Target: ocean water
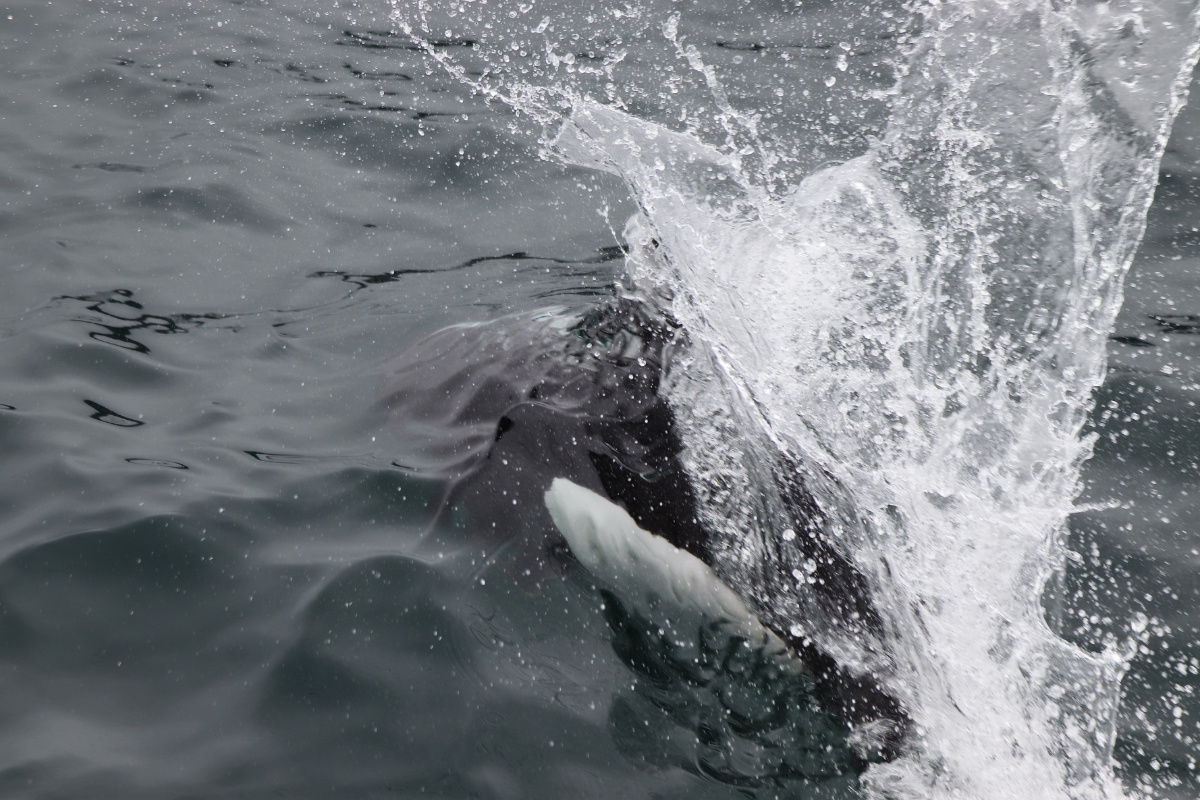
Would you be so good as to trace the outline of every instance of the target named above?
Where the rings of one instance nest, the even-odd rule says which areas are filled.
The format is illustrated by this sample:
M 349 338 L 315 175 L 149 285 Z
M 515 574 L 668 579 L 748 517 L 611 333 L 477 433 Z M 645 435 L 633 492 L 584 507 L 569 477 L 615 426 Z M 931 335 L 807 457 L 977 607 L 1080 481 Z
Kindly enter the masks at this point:
M 705 180 L 670 183 L 674 163 L 620 162 L 623 140 L 652 155 L 659 124 L 683 136 L 698 162 L 757 180 L 771 198 L 789 196 L 807 176 L 850 161 L 888 136 L 888 94 L 908 46 L 922 37 L 900 4 L 495 4 L 204 2 L 150 4 L 63 0 L 0 8 L 0 238 L 0 460 L 0 796 L 16 798 L 731 797 L 857 797 L 865 770 L 846 752 L 845 733 L 798 684 L 765 681 L 728 660 L 701 686 L 661 653 L 566 556 L 532 490 L 508 472 L 460 475 L 453 458 L 431 459 L 387 402 L 396 361 L 444 326 L 598 303 L 632 272 L 652 280 L 658 263 L 627 219 L 640 212 L 702 287 L 704 254 L 773 263 L 761 237 L 696 223 L 705 208 L 744 210 L 744 200 Z M 1200 477 L 1200 380 L 1193 354 L 1200 335 L 1200 109 L 1184 107 L 1168 141 L 1147 226 L 1107 342 L 1107 370 L 1084 426 L 1095 442 L 1073 501 L 1073 455 L 1060 453 L 1058 499 L 1075 503 L 1040 600 L 1050 627 L 1087 652 L 1127 656 L 1113 750 L 1116 779 L 1132 797 L 1197 798 L 1200 520 L 1193 495 Z M 881 792 L 931 797 L 954 791 L 955 771 L 1018 719 L 949 721 L 928 685 L 905 699 L 964 738 L 958 755 L 933 733 Z M 747 293 L 762 303 L 724 316 L 711 305 L 676 306 L 698 341 L 742 360 L 733 384 L 759 398 L 796 386 L 751 365 L 728 319 L 769 319 L 768 294 Z M 902 476 L 854 437 L 801 406 L 817 440 L 800 444 L 897 485 Z M 997 62 L 1012 79 L 973 99 L 975 120 L 1004 119 L 1042 79 L 1020 72 L 1021 59 Z M 1104 50 L 1129 84 L 1186 62 L 1186 46 L 1162 37 L 1127 57 Z M 1006 768 L 1026 763 L 995 751 L 997 795 L 1061 797 L 1060 787 Z M 1096 771 L 1062 789 L 1084 798 L 1115 792 L 1101 740 L 1097 759 L 1050 750 Z M 676 384 L 672 402 L 697 453 L 707 406 Z M 958 692 L 981 672 L 911 668 L 887 679 L 914 687 L 930 673 Z M 579 114 L 584 94 L 636 116 L 594 123 Z M 1041 499 L 1029 508 L 1036 540 L 1065 508 Z M 602 149 L 574 149 L 557 133 L 566 118 Z M 998 539 L 974 538 L 961 554 L 986 566 Z M 852 496 L 874 502 L 879 485 L 842 478 Z M 958 627 L 964 652 L 994 644 Z M 776 219 L 769 227 L 793 244 L 802 235 Z M 714 465 L 688 462 L 701 489 Z M 814 280 L 788 297 L 825 297 Z M 681 243 L 704 239 L 712 245 L 684 257 Z M 766 429 L 792 434 L 769 407 Z

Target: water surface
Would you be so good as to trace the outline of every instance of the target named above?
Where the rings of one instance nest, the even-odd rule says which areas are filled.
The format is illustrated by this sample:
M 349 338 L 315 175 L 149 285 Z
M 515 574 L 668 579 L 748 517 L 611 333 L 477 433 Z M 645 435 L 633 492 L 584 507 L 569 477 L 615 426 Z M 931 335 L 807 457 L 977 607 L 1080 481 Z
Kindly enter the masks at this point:
M 635 207 L 617 177 L 541 158 L 533 126 L 503 105 L 481 99 L 396 30 L 388 6 L 247 2 L 143 5 L 73 1 L 2 8 L 0 180 L 4 278 L 0 310 L 0 795 L 17 798 L 613 797 L 847 796 L 853 776 L 820 782 L 762 779 L 752 759 L 720 771 L 690 766 L 667 744 L 680 726 L 652 717 L 633 688 L 641 679 L 614 650 L 600 595 L 584 574 L 550 567 L 536 587 L 513 578 L 514 554 L 451 502 L 437 477 L 413 469 L 377 398 L 382 363 L 443 324 L 592 301 L 623 275 L 622 228 Z M 1098 437 L 1070 538 L 1081 559 L 1068 567 L 1062 625 L 1072 639 L 1097 646 L 1144 614 L 1149 635 L 1130 666 L 1116 752 L 1126 784 L 1153 783 L 1156 797 L 1196 797 L 1199 519 L 1191 496 L 1200 475 L 1195 346 L 1200 328 L 1198 205 L 1200 112 L 1185 108 L 1169 145 L 1150 222 L 1109 348 L 1110 369 L 1091 420 Z M 730 17 L 700 8 L 710 50 L 734 66 L 756 58 L 755 8 Z M 433 45 L 471 68 L 472 46 L 449 37 Z M 837 59 L 827 45 L 813 51 L 815 76 Z M 765 83 L 729 86 L 735 99 Z M 653 721 L 657 736 L 630 738 Z M 884 69 L 860 80 L 887 83 Z

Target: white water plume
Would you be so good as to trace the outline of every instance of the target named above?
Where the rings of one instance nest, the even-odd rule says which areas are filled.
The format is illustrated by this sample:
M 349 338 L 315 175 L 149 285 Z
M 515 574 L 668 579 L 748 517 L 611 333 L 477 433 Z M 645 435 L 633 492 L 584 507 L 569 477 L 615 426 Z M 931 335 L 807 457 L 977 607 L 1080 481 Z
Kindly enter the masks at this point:
M 718 532 L 723 570 L 769 623 L 800 630 L 852 669 L 871 673 L 904 701 L 918 729 L 902 760 L 869 769 L 863 783 L 872 796 L 906 798 L 1114 798 L 1124 796 L 1113 770 L 1112 750 L 1125 654 L 1084 652 L 1055 635 L 1044 620 L 1040 595 L 1064 559 L 1064 530 L 1090 444 L 1079 434 L 1104 371 L 1105 343 L 1121 301 L 1122 280 L 1141 236 L 1163 147 L 1196 56 L 1196 9 L 1191 2 L 966 0 L 919 5 L 899 60 L 886 126 L 861 155 L 821 169 L 782 191 L 770 176 L 781 156 L 761 141 L 757 117 L 737 111 L 698 51 L 681 42 L 674 21 L 663 27 L 681 66 L 704 76 L 726 137 L 716 145 L 580 97 L 553 145 L 567 161 L 621 174 L 642 210 L 630 229 L 632 279 L 664 288 L 693 345 L 666 381 L 709 526 Z M 779 462 L 795 466 L 818 499 L 832 545 L 866 577 L 884 625 L 881 639 L 849 625 L 833 628 L 814 610 L 801 572 L 787 596 L 760 591 L 761 550 L 785 534 L 770 470 Z

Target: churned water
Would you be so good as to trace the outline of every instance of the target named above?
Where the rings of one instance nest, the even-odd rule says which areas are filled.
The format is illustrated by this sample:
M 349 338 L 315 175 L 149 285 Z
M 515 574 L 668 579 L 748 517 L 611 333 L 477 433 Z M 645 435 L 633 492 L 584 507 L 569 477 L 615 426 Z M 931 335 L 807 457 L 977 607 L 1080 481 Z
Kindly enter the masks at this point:
M 1193 356 L 1200 334 L 1200 112 L 1185 107 L 1165 142 L 1195 57 L 1194 9 L 1187 3 L 596 3 L 55 2 L 1 7 L 0 182 L 4 274 L 0 302 L 0 796 L 17 798 L 718 797 L 1197 797 L 1200 558 L 1200 377 Z M 756 672 L 732 656 L 684 665 L 571 561 L 539 501 L 543 485 L 575 457 L 543 404 L 503 396 L 567 326 L 632 280 L 686 336 L 660 386 L 653 358 L 637 384 L 670 408 L 683 471 L 658 486 L 693 493 L 716 568 L 770 626 L 815 646 L 899 700 L 912 724 L 899 751 L 865 758 L 806 682 Z M 799 480 L 831 548 L 861 576 L 873 624 L 821 604 L 786 508 Z M 428 420 L 441 404 L 474 425 L 457 440 Z M 422 338 L 449 325 L 492 321 L 457 339 Z M 591 323 L 571 329 L 609 347 L 613 331 Z M 1154 190 L 1144 239 L 1121 289 Z

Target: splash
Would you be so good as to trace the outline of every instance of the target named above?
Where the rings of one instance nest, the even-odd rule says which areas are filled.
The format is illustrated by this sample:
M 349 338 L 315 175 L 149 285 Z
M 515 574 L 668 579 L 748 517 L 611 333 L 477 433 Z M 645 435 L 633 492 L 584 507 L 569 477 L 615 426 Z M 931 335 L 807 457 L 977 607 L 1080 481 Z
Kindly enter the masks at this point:
M 663 384 L 682 431 L 685 464 L 696 482 L 721 569 L 770 625 L 812 639 L 847 667 L 882 680 L 908 707 L 919 729 L 903 759 L 869 769 L 863 785 L 870 796 L 905 798 L 1122 798 L 1111 760 L 1121 681 L 1129 657 L 1116 643 L 1104 653 L 1088 653 L 1058 638 L 1045 621 L 1040 598 L 1065 558 L 1064 531 L 1090 444 L 1080 433 L 1105 367 L 1105 343 L 1121 301 L 1122 280 L 1140 239 L 1166 138 L 1196 58 L 1197 11 L 1192 3 L 978 1 L 924 4 L 903 14 L 887 7 L 892 88 L 865 94 L 858 115 L 816 114 L 794 93 L 764 111 L 746 112 L 674 17 L 631 5 L 609 11 L 656 32 L 685 100 L 650 91 L 623 46 L 599 52 L 586 72 L 546 37 L 549 21 L 528 28 L 543 48 L 513 37 L 511 53 L 536 53 L 525 77 L 509 79 L 450 63 L 466 81 L 558 128 L 550 147 L 565 161 L 619 174 L 641 208 L 627 230 L 630 279 L 666 297 L 692 343 Z M 866 577 L 880 625 L 832 615 L 815 600 L 810 570 L 787 543 L 796 533 L 786 512 L 788 483 L 799 479 L 813 495 L 827 541 Z M 588 97 L 592 79 L 604 85 L 603 102 Z M 836 81 L 845 57 L 822 67 Z M 616 71 L 623 63 L 635 75 L 622 84 Z

